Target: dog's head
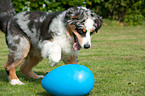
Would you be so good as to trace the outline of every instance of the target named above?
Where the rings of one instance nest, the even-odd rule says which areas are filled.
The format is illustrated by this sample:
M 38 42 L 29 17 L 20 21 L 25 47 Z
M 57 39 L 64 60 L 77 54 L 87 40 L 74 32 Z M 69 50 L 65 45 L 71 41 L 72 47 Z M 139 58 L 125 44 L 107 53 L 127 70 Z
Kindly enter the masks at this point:
M 80 50 L 78 49 L 83 48 L 87 49 L 91 47 L 91 38 L 95 32 L 97 32 L 100 27 L 101 27 L 102 23 L 102 18 L 95 13 L 91 10 L 88 9 L 84 7 L 76 7 L 72 8 L 69 8 L 66 12 L 65 19 L 67 23 L 67 30 L 71 36 L 72 35 L 74 38 L 74 42 L 73 46 L 74 50 Z

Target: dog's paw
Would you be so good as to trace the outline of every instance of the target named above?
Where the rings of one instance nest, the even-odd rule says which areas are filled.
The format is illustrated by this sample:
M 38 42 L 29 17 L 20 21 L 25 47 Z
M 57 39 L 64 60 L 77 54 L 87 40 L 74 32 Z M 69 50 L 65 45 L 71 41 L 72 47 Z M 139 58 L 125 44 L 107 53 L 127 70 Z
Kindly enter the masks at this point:
M 42 75 L 38 75 L 38 78 L 36 79 L 43 78 L 45 77 Z
M 10 84 L 13 85 L 24 85 L 24 83 L 23 83 L 18 79 L 12 79 L 11 81 L 10 79 Z
M 56 65 L 58 64 L 56 63 L 51 63 L 49 62 L 51 67 L 55 66 Z

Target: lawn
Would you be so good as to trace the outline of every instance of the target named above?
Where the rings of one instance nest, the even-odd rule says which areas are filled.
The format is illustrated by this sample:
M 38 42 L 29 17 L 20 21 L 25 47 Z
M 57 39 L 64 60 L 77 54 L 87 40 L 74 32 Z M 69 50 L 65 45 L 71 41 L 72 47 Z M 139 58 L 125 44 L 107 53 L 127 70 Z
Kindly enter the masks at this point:
M 94 36 L 92 40 L 92 48 L 88 49 L 89 50 L 82 49 L 79 56 L 79 63 L 86 66 L 91 69 L 94 75 L 95 79 L 95 84 L 93 89 L 88 96 L 123 96 L 121 95 L 128 96 L 145 96 L 145 26 L 129 26 L 125 27 L 121 26 L 103 26 L 100 31 L 96 34 Z M 26 78 L 19 70 L 19 68 L 17 68 L 17 74 L 20 80 L 24 82 L 25 84 L 26 85 L 18 86 L 19 85 L 13 86 L 8 83 L 8 82 L 5 71 L 3 67 L 7 60 L 8 49 L 5 43 L 4 34 L 0 32 L 0 96 L 49 96 L 49 94 L 42 88 L 40 83 L 42 79 L 35 80 Z M 53 67 L 50 67 L 48 63 L 48 59 L 45 59 L 33 69 L 36 73 L 44 75 L 48 72 L 57 67 L 63 65 L 63 62 L 60 62 L 57 66 Z

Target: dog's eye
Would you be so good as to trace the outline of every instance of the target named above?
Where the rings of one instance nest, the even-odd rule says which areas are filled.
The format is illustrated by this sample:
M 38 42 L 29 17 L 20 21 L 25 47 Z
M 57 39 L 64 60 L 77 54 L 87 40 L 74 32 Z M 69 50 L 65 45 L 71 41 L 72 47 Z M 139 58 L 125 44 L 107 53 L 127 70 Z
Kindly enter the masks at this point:
M 95 31 L 94 29 L 91 33 L 90 31 L 90 35 L 92 35 L 96 32 Z
M 86 32 L 83 31 L 83 29 L 77 29 L 77 31 L 81 36 L 85 36 Z
M 93 32 L 91 32 L 90 35 L 93 35 Z
M 78 31 L 77 29 L 78 33 L 82 34 L 83 33 L 84 33 L 82 29 L 78 29 Z

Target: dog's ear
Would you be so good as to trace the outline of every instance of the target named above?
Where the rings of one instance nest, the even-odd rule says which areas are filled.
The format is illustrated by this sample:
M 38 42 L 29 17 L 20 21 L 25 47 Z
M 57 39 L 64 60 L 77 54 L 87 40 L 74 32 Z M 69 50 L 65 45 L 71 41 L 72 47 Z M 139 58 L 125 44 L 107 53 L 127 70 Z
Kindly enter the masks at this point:
M 66 11 L 65 18 L 68 20 L 77 20 L 78 18 L 78 8 L 76 7 L 72 7 L 74 8 L 70 8 Z
M 73 14 L 74 12 L 73 8 L 68 8 L 70 9 L 66 10 L 65 18 L 69 20 L 70 19 L 72 19 L 70 18 L 75 15 Z
M 95 18 L 95 23 L 96 29 L 95 30 L 96 32 L 101 28 L 103 21 L 101 16 L 97 16 L 96 20 Z

